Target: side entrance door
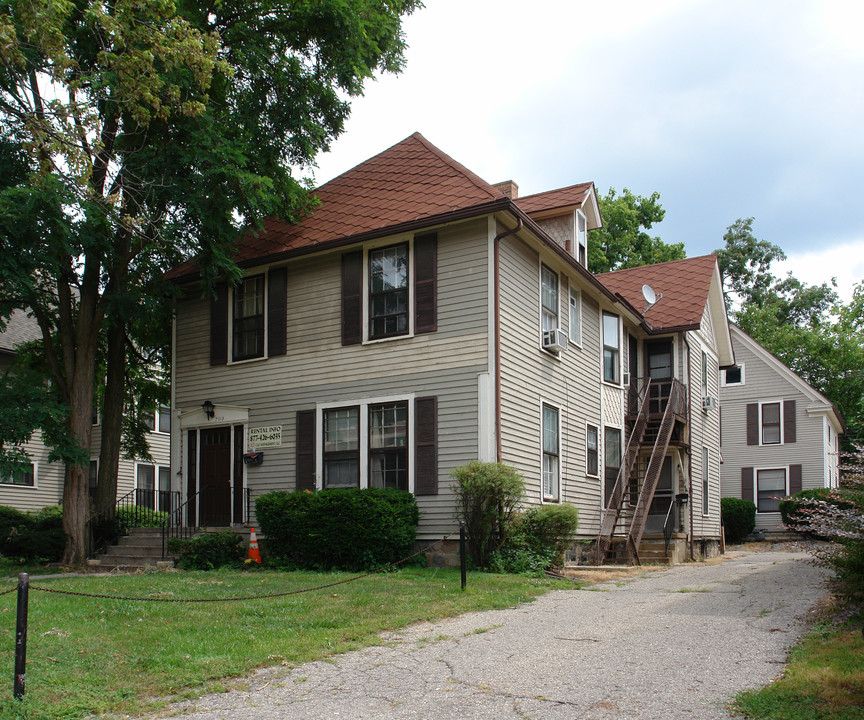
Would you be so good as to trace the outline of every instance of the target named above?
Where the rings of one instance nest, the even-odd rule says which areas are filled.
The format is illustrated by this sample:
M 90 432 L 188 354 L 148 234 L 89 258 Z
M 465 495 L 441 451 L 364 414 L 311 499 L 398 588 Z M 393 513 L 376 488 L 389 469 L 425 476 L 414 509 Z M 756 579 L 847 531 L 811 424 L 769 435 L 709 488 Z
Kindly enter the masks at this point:
M 231 522 L 231 426 L 215 428 L 209 428 L 200 430 L 200 469 L 199 522 L 201 526 L 228 526 Z
M 646 342 L 645 346 L 646 364 L 647 375 L 651 380 L 649 413 L 654 414 L 662 414 L 665 410 L 671 389 L 671 381 L 673 377 L 673 344 L 671 340 L 660 340 L 656 341 Z

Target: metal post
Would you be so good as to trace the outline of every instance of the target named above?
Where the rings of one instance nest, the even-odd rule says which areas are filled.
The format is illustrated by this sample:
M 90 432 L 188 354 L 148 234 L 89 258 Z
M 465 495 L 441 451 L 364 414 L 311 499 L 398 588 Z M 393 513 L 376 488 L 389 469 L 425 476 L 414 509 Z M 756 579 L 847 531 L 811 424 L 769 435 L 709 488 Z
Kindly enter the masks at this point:
M 463 592 L 466 588 L 467 577 L 466 548 L 465 525 L 464 521 L 460 521 L 459 538 L 460 536 L 460 559 L 461 581 L 461 589 Z
M 22 700 L 25 690 L 26 656 L 27 624 L 29 585 L 29 575 L 21 572 L 18 577 L 17 609 L 15 660 L 13 690 L 13 695 L 16 700 Z

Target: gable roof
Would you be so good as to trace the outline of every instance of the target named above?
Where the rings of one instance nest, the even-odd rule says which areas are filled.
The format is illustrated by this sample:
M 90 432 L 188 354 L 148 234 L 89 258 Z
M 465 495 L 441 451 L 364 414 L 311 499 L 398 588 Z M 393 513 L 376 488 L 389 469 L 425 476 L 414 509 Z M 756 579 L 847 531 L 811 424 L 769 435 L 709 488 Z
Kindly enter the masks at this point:
M 711 282 L 716 264 L 716 255 L 708 255 L 626 269 L 596 275 L 598 279 L 615 293 L 619 294 L 637 309 L 643 309 L 647 304 L 642 294 L 642 285 L 650 285 L 660 299 L 642 315 L 648 323 L 658 329 L 698 329 L 707 304 Z
M 745 346 L 768 366 L 783 377 L 814 403 L 817 407 L 807 407 L 808 412 L 823 414 L 828 418 L 838 435 L 845 433 L 845 423 L 837 407 L 826 397 L 796 373 L 760 343 L 734 323 L 730 323 L 731 334 L 734 342 Z M 757 394 L 754 394 L 753 400 L 757 400 Z M 721 386 L 721 397 L 724 389 Z
M 461 213 L 484 212 L 506 208 L 510 201 L 504 194 L 427 141 L 421 134 L 414 134 L 321 186 L 314 192 L 321 204 L 309 215 L 294 225 L 271 218 L 265 220 L 261 232 L 248 231 L 240 241 L 235 259 L 240 265 L 270 261 L 294 250 L 358 241 L 386 230 L 391 233 L 458 217 Z M 166 277 L 175 279 L 198 273 L 191 260 L 170 271 Z
M 642 294 L 642 285 L 650 285 L 658 297 L 657 302 L 642 314 L 643 322 L 651 333 L 696 330 L 700 328 L 706 308 L 712 315 L 715 337 L 721 367 L 733 365 L 734 357 L 717 258 L 714 254 L 620 270 L 596 275 L 597 279 L 609 289 L 639 311 L 645 308 L 647 304 Z
M 15 309 L 5 323 L 6 327 L 0 333 L 0 352 L 15 353 L 20 344 L 41 338 L 41 332 L 35 317 L 19 309 Z
M 536 212 L 561 209 L 569 207 L 581 207 L 588 197 L 594 183 L 588 182 L 517 198 L 516 202 L 519 207 L 528 214 L 532 214 Z

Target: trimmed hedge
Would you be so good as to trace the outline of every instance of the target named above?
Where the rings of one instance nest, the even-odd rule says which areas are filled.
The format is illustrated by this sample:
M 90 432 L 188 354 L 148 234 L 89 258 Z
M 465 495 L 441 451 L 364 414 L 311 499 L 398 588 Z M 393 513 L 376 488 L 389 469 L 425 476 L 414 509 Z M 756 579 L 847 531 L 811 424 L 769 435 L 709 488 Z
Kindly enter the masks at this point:
M 66 536 L 62 527 L 62 507 L 54 505 L 45 507 L 36 512 L 26 513 L 10 507 L 0 506 L 0 552 L 3 556 L 29 562 L 58 562 L 62 557 L 66 542 Z
M 303 569 L 360 571 L 379 568 L 409 556 L 414 550 L 419 513 L 414 496 L 410 493 L 393 489 L 370 489 L 349 488 L 317 491 L 271 492 L 256 499 L 256 512 L 261 533 L 265 536 L 264 547 L 268 563 Z
M 238 566 L 242 564 L 244 552 L 242 545 L 242 536 L 230 530 L 218 533 L 206 533 L 189 539 L 169 538 L 168 543 L 168 551 L 178 555 L 177 563 L 181 568 L 189 570 L 210 570 L 225 566 Z
M 726 542 L 732 544 L 741 543 L 755 529 L 756 505 L 752 501 L 733 497 L 723 497 L 721 501 L 721 512 L 725 532 Z

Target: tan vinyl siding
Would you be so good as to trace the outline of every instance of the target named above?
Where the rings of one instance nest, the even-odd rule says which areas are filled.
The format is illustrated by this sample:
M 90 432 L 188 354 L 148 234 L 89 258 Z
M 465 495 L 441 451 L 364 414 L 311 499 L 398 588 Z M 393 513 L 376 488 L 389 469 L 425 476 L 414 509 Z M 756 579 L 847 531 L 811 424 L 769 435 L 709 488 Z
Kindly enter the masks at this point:
M 18 486 L 7 484 L 0 484 L 0 505 L 12 507 L 24 511 L 33 511 L 49 505 L 56 505 L 62 502 L 65 471 L 64 464 L 55 462 L 48 463 L 49 450 L 41 441 L 41 431 L 36 430 L 33 435 L 30 442 L 24 444 L 23 449 L 34 464 L 36 472 L 36 487 Z
M 508 237 L 501 244 L 501 309 L 502 443 L 503 461 L 516 467 L 523 473 L 527 485 L 526 502 L 533 504 L 541 502 L 541 404 L 545 402 L 558 408 L 561 427 L 560 459 L 561 469 L 561 500 L 574 503 L 580 510 L 579 534 L 588 535 L 597 533 L 601 500 L 599 479 L 585 475 L 585 435 L 587 422 L 600 427 L 600 363 L 599 308 L 583 294 L 582 315 L 582 347 L 571 346 L 557 358 L 540 349 L 540 256 L 516 238 Z M 562 290 L 560 322 L 565 329 L 567 320 L 567 299 Z M 542 260 L 555 270 L 564 271 L 551 257 Z M 560 286 L 582 289 L 574 277 Z
M 453 468 L 478 457 L 478 375 L 488 371 L 488 224 L 484 219 L 438 229 L 438 332 L 343 347 L 340 334 L 341 252 L 310 256 L 288 263 L 287 355 L 264 360 L 217 367 L 209 366 L 209 300 L 189 299 L 183 304 L 177 318 L 176 403 L 181 412 L 197 409 L 207 398 L 217 405 L 237 406 L 249 409 L 249 426 L 282 425 L 282 447 L 264 449 L 264 464 L 245 468 L 246 485 L 254 496 L 273 489 L 293 489 L 295 484 L 295 415 L 298 410 L 314 409 L 316 403 L 345 402 L 409 394 L 438 397 L 438 445 L 439 495 L 417 497 L 422 512 L 420 537 L 438 537 L 454 528 L 453 502 L 450 493 L 450 473 Z M 180 455 L 185 464 L 187 436 L 184 431 Z
M 717 398 L 719 391 L 719 368 L 713 346 L 713 335 L 709 346 L 700 333 L 690 332 L 688 336 L 690 347 L 690 378 L 689 393 L 691 406 L 690 419 L 691 465 L 692 492 L 690 500 L 692 507 L 692 532 L 695 539 L 720 537 L 720 515 L 719 500 L 720 496 L 719 429 L 719 411 L 715 409 L 702 410 L 702 350 L 706 350 L 708 354 L 708 395 Z M 709 515 L 703 515 L 703 481 L 702 452 L 703 446 L 709 448 Z
M 754 493 L 756 488 L 755 469 L 784 468 L 796 464 L 802 465 L 802 489 L 827 487 L 824 416 L 807 413 L 807 406 L 826 407 L 806 395 L 787 375 L 768 364 L 733 332 L 733 345 L 737 364 L 745 366 L 745 385 L 724 386 L 721 390 L 721 401 L 723 413 L 723 441 L 722 496 L 741 497 L 741 467 L 754 467 Z M 756 445 L 748 446 L 746 442 L 746 407 L 747 403 L 780 402 L 787 400 L 796 400 L 796 442 L 765 446 Z M 780 513 L 757 513 L 756 528 L 771 531 L 782 530 Z

